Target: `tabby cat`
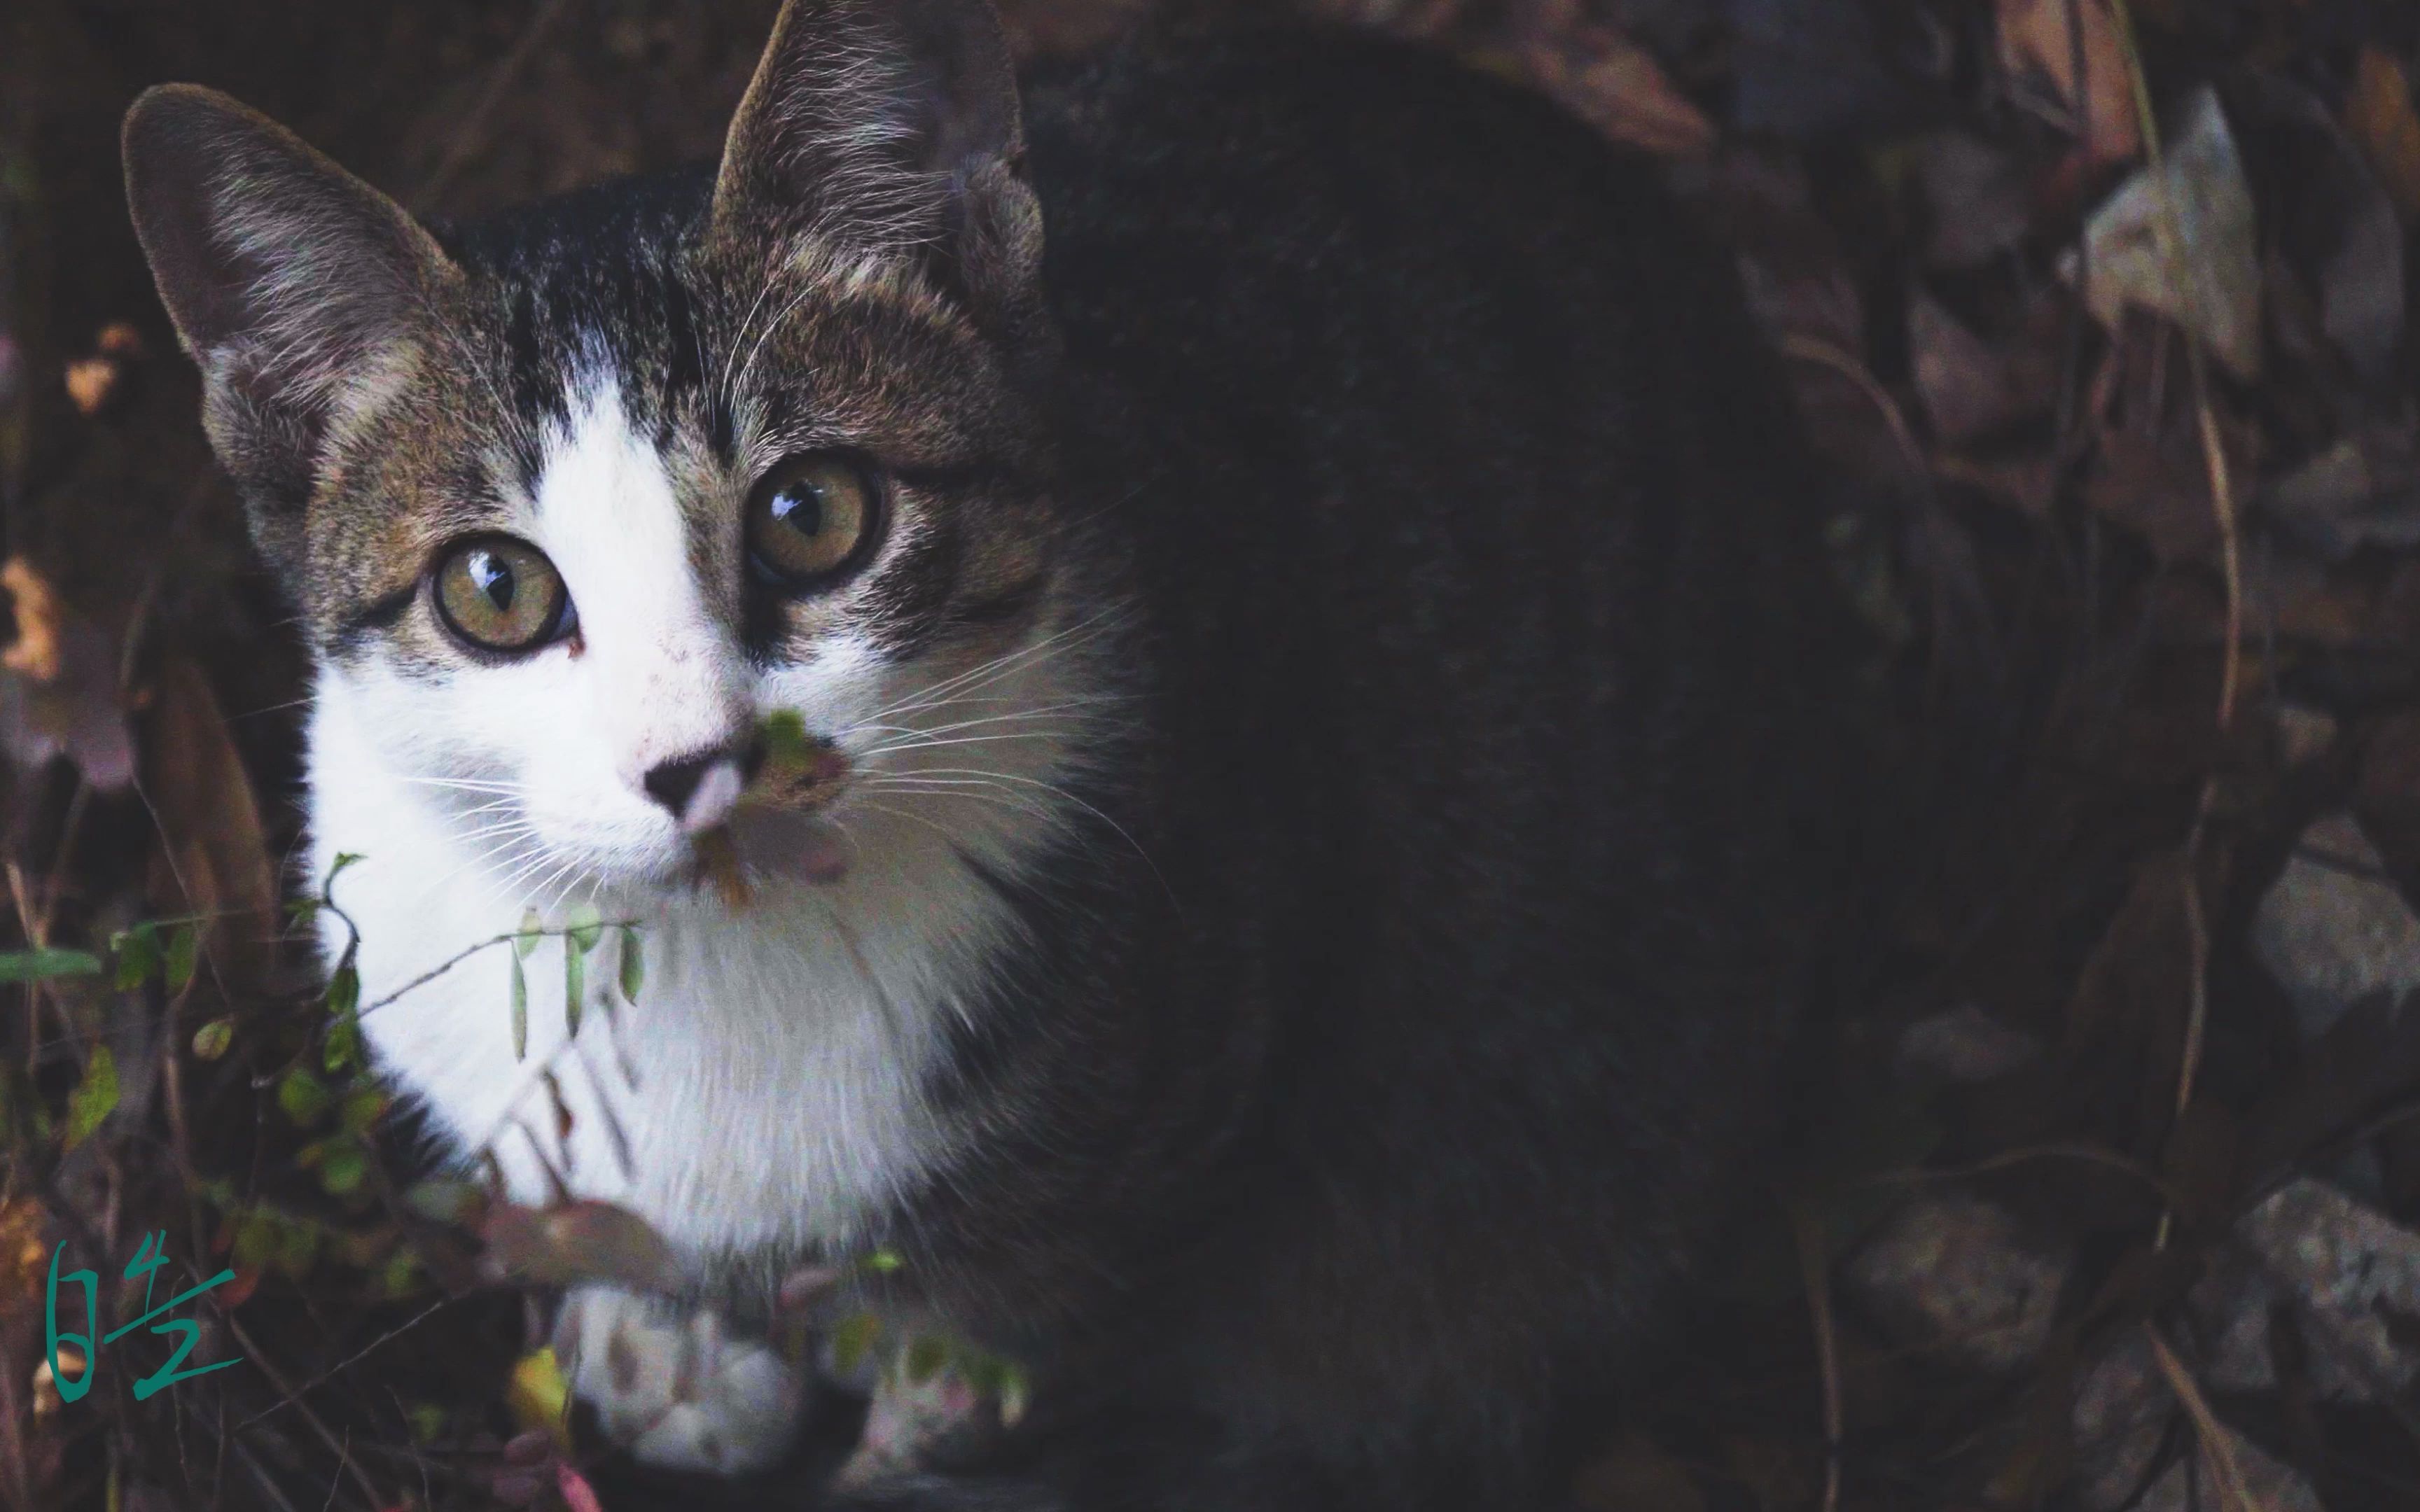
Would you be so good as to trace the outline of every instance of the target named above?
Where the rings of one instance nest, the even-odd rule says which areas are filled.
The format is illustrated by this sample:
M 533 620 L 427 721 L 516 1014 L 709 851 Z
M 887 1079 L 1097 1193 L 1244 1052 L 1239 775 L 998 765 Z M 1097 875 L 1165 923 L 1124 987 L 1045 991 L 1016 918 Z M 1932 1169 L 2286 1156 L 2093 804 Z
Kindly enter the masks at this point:
M 1650 1364 L 1680 1275 L 1737 1206 L 1805 991 L 1833 779 L 1831 642 L 1807 465 L 1725 261 L 1690 235 L 1652 174 L 1524 91 L 1398 45 L 1286 29 L 1148 37 L 1019 88 L 998 21 L 980 0 L 791 0 L 711 168 L 597 187 L 464 225 L 424 224 L 256 112 L 196 85 L 153 89 L 129 114 L 124 152 L 133 218 L 174 325 L 205 376 L 205 425 L 308 636 L 311 860 L 358 930 L 362 995 L 374 1000 L 539 915 L 526 980 L 559 981 L 580 920 L 632 925 L 644 982 L 624 1001 L 614 930 L 587 955 L 582 1033 L 544 989 L 516 1029 L 510 947 L 473 952 L 364 1022 L 375 1061 L 470 1161 L 490 1156 L 516 1199 L 597 1198 L 636 1211 L 671 1242 L 687 1275 L 677 1302 L 591 1286 L 564 1313 L 577 1390 L 644 1461 L 739 1472 L 779 1461 L 799 1427 L 801 1381 L 751 1329 L 783 1273 L 849 1263 L 872 1305 L 939 1322 L 1025 1367 L 1032 1407 L 996 1443 L 833 1504 L 926 1508 L 1478 1511 L 1554 1506 L 1607 1400 Z

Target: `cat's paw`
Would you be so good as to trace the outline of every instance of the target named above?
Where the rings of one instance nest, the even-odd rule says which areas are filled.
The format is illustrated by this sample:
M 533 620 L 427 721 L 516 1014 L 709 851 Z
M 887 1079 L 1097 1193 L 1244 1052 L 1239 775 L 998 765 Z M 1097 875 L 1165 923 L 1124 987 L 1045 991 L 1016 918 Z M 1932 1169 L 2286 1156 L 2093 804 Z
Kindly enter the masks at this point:
M 765 1342 L 733 1335 L 712 1310 L 683 1312 L 652 1299 L 607 1288 L 582 1288 L 567 1297 L 555 1325 L 554 1345 L 575 1396 L 594 1407 L 604 1433 L 644 1464 L 663 1469 L 740 1474 L 772 1466 L 788 1453 L 799 1430 L 805 1396 L 799 1375 Z

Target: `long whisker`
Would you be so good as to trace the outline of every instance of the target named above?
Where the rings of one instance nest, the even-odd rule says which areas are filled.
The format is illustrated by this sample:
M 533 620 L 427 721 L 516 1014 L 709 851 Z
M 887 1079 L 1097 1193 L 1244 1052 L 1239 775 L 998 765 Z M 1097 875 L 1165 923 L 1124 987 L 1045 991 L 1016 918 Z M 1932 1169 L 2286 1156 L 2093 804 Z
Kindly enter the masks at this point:
M 1037 779 L 980 769 L 936 768 L 915 770 L 898 776 L 922 779 L 941 779 L 960 777 L 1012 782 L 1039 789 L 1089 812 L 1118 833 L 1153 872 L 1173 902 L 1175 894 L 1157 866 L 1129 831 L 1115 819 L 1089 802 L 1055 784 Z

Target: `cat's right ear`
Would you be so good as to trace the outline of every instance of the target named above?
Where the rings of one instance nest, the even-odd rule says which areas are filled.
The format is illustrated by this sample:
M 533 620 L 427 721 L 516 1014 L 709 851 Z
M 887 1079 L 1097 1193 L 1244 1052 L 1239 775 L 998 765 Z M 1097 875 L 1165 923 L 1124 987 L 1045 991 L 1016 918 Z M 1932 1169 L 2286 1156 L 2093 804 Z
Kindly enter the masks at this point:
M 1009 328 L 1031 315 L 1037 294 L 1042 225 L 1038 201 L 1025 177 L 1021 115 L 1009 44 L 990 0 L 785 0 L 755 74 L 730 127 L 713 193 L 711 221 L 719 236 L 740 243 L 810 236 L 835 249 L 891 255 L 918 255 L 984 318 Z
M 244 494 L 256 540 L 272 563 L 290 573 L 302 561 L 302 516 L 333 434 L 377 400 L 418 360 L 436 301 L 460 273 L 427 232 L 396 205 L 272 121 L 233 100 L 199 85 L 169 85 L 149 89 L 131 107 L 123 129 L 123 159 L 132 222 L 168 315 L 205 379 L 205 424 L 218 455 Z

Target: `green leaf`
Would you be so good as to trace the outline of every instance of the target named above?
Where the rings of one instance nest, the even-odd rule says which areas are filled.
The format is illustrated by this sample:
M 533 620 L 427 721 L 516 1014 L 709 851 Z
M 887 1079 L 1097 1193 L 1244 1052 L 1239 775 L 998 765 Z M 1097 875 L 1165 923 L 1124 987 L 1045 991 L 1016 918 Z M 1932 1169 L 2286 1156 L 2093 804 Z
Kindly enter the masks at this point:
M 415 1253 L 407 1245 L 398 1245 L 382 1265 L 378 1283 L 381 1294 L 389 1299 L 400 1299 L 419 1289 L 419 1268 Z
M 318 1122 L 329 1111 L 334 1100 L 326 1086 L 306 1069 L 298 1066 L 288 1072 L 280 1081 L 277 1094 L 279 1105 L 297 1127 L 308 1128 Z
M 118 1103 L 119 1087 L 113 1054 L 106 1044 L 95 1046 L 81 1081 L 70 1096 L 64 1148 L 71 1149 L 92 1134 Z
M 288 903 L 286 906 L 286 913 L 295 924 L 308 924 L 315 920 L 323 904 L 317 898 L 304 898 Z
M 358 972 L 349 960 L 333 974 L 324 1002 L 332 1020 L 323 1053 L 323 1067 L 332 1073 L 361 1065 L 364 1060 L 358 1013 L 361 987 Z
M 87 951 L 55 949 L 37 949 L 0 953 L 0 986 L 99 974 L 102 968 L 100 959 Z
M 328 892 L 338 876 L 350 866 L 364 859 L 364 856 L 358 853 L 340 853 L 334 858 L 322 886 L 323 896 Z
M 510 962 L 510 1003 L 512 1041 L 516 1061 L 526 1058 L 528 1031 L 528 988 L 520 954 L 516 953 Z
M 567 1037 L 576 1038 L 580 1027 L 584 996 L 584 956 L 581 951 L 567 948 L 565 952 L 566 984 L 566 1029 Z
M 297 1280 L 304 1278 L 315 1265 L 322 1236 L 318 1225 L 303 1219 L 288 1219 L 282 1224 L 274 1263 L 279 1270 Z
M 905 1265 L 904 1258 L 895 1252 L 886 1248 L 874 1250 L 863 1258 L 864 1268 L 878 1274 L 889 1274 L 900 1271 Z
M 329 1195 L 343 1197 L 358 1192 L 366 1180 L 368 1165 L 365 1153 L 358 1144 L 347 1141 L 332 1145 L 325 1154 L 319 1168 L 320 1182 Z
M 420 1403 L 411 1407 L 407 1415 L 413 1443 L 424 1446 L 436 1443 L 447 1430 L 447 1414 L 443 1407 L 431 1403 Z
M 365 1059 L 358 1017 L 352 1016 L 335 1021 L 329 1028 L 323 1051 L 322 1065 L 327 1072 L 335 1074 L 361 1068 Z
M 192 1044 L 194 1055 L 205 1061 L 215 1061 L 223 1057 L 230 1046 L 234 1029 L 234 1020 L 230 1017 L 223 1017 L 205 1024 L 195 1032 Z
M 267 1210 L 256 1208 L 242 1217 L 238 1224 L 230 1257 L 238 1267 L 256 1271 L 269 1264 L 280 1248 L 284 1226 L 274 1214 Z
M 535 909 L 525 909 L 520 927 L 514 938 L 514 947 L 517 959 L 526 959 L 534 952 L 544 934 L 543 921 Z
M 619 952 L 619 988 L 624 1000 L 635 1005 L 644 981 L 644 966 L 641 943 L 637 929 L 625 925 L 620 931 Z
M 801 714 L 798 710 L 781 709 L 767 715 L 760 723 L 759 731 L 768 762 L 777 765 L 803 764 L 811 755 L 813 747 Z
M 879 1336 L 881 1326 L 878 1317 L 870 1311 L 851 1315 L 834 1327 L 830 1335 L 830 1346 L 835 1373 L 845 1375 L 855 1372 L 870 1354 Z
M 195 926 L 188 923 L 178 927 L 172 934 L 165 952 L 163 971 L 164 987 L 172 995 L 183 992 L 193 980 L 196 967 L 198 937 Z
M 388 1106 L 387 1096 L 376 1088 L 362 1088 L 347 1093 L 339 1104 L 338 1127 L 345 1134 L 354 1135 L 365 1134 L 382 1115 Z
M 569 910 L 566 921 L 566 935 L 582 955 L 593 951 L 602 936 L 602 926 L 599 913 L 593 904 L 582 903 Z
M 912 1385 L 922 1385 L 938 1374 L 948 1363 L 951 1350 L 946 1340 L 939 1335 L 923 1335 L 914 1339 L 907 1350 L 904 1363 L 907 1380 Z
M 131 991 L 140 986 L 158 965 L 160 955 L 156 924 L 146 921 L 131 930 L 116 932 L 110 940 L 110 949 L 116 959 L 113 985 L 116 991 Z

